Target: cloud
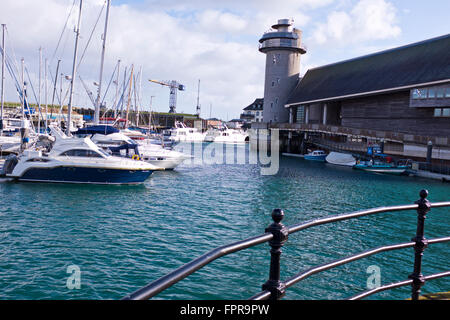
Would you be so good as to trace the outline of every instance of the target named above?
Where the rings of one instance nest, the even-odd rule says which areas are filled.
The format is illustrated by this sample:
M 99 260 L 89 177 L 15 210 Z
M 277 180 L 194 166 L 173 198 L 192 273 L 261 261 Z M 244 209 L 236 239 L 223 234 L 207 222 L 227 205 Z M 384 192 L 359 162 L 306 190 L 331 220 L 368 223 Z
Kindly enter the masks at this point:
M 397 24 L 396 7 L 385 0 L 361 0 L 349 11 L 334 11 L 329 14 L 325 23 L 318 23 L 309 41 L 322 44 L 333 42 L 345 45 L 352 43 L 374 40 L 380 40 L 398 37 L 401 33 L 401 29 Z
M 355 43 L 372 39 L 384 39 L 400 34 L 400 29 L 396 24 L 395 8 L 387 0 L 360 1 L 349 10 L 347 1 L 319 0 L 288 0 L 276 2 L 270 0 L 248 1 L 237 0 L 219 1 L 194 0 L 188 1 L 175 1 L 149 0 L 140 2 L 112 1 L 107 38 L 103 85 L 104 94 L 117 61 L 121 60 L 121 78 L 119 82 L 124 82 L 124 70 L 130 71 L 133 64 L 135 73 L 142 67 L 142 100 L 145 110 L 149 109 L 150 97 L 154 95 L 153 110 L 168 111 L 169 88 L 148 82 L 147 79 L 166 80 L 176 80 L 187 86 L 185 91 L 179 92 L 177 111 L 195 112 L 198 79 L 201 80 L 200 102 L 203 110 L 202 116 L 209 117 L 209 108 L 212 103 L 213 117 L 238 117 L 242 110 L 256 98 L 263 96 L 265 63 L 265 55 L 258 51 L 258 41 L 262 34 L 281 18 L 293 18 L 295 27 L 306 30 L 303 35 L 314 34 L 305 42 L 311 50 L 302 59 L 302 73 L 307 70 L 303 66 L 314 66 L 327 61 L 318 59 L 320 45 L 331 42 L 346 43 Z M 78 0 L 2 0 L 0 20 L 8 26 L 8 37 L 7 48 L 14 48 L 17 61 L 24 57 L 34 85 L 37 91 L 39 47 L 44 47 L 44 57 L 51 62 L 50 69 L 54 76 L 57 60 L 62 59 L 60 73 L 71 74 L 74 40 L 73 27 L 76 23 Z M 98 82 L 105 10 L 101 11 L 105 0 L 84 0 L 78 58 L 82 56 L 89 40 L 89 45 L 83 57 L 78 73 L 95 94 L 96 89 L 92 82 Z M 81 83 L 76 82 L 74 105 L 92 107 L 88 97 Z M 69 11 L 75 5 L 57 51 L 54 53 Z M 116 90 L 113 84 L 106 95 L 107 105 L 111 105 Z M 17 101 L 17 95 L 11 85 L 6 91 L 7 99 Z M 335 10 L 324 18 L 323 11 L 334 4 Z M 319 20 L 313 20 L 313 14 L 320 15 Z M 320 21 L 315 26 L 312 21 Z M 94 33 L 92 27 L 97 23 Z

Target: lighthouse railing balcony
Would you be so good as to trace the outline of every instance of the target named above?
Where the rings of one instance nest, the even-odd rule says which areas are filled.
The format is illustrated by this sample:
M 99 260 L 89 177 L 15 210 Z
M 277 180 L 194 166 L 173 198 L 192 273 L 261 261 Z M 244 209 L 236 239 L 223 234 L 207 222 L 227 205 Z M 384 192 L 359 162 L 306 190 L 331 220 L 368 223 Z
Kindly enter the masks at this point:
M 264 234 L 245 239 L 234 243 L 216 248 L 210 251 L 140 289 L 122 299 L 129 300 L 144 300 L 153 297 L 206 265 L 223 256 L 268 242 L 270 247 L 270 263 L 269 278 L 262 286 L 262 291 L 249 299 L 252 300 L 277 300 L 282 298 L 288 288 L 313 275 L 351 262 L 383 252 L 413 247 L 414 253 L 413 271 L 406 280 L 385 285 L 360 293 L 348 298 L 348 300 L 354 300 L 361 299 L 379 292 L 405 286 L 411 286 L 411 300 L 419 299 L 421 288 L 427 281 L 450 276 L 450 269 L 435 274 L 427 275 L 422 275 L 422 261 L 424 252 L 428 245 L 440 243 L 450 242 L 450 236 L 432 239 L 426 239 L 424 235 L 425 218 L 432 208 L 450 207 L 450 201 L 432 203 L 427 200 L 428 190 L 420 190 L 420 199 L 412 204 L 380 207 L 313 220 L 287 227 L 281 223 L 285 213 L 280 209 L 274 209 L 272 213 L 273 223 L 266 228 Z M 281 249 L 288 239 L 288 235 L 317 226 L 382 213 L 404 211 L 417 210 L 417 229 L 415 237 L 409 242 L 378 247 L 337 260 L 302 271 L 285 281 L 280 280 L 281 268 Z
M 258 45 L 259 50 L 268 49 L 284 48 L 302 51 L 303 53 L 307 51 L 307 47 L 298 40 L 288 39 L 268 39 Z

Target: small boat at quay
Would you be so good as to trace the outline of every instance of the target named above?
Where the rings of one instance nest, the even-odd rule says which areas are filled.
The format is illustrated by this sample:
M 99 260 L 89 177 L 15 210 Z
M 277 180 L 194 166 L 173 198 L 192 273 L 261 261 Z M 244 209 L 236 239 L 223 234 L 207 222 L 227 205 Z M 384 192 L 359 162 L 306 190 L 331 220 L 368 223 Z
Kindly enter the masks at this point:
M 142 183 L 156 170 L 164 170 L 147 162 L 112 156 L 105 152 L 87 137 L 81 138 L 67 137 L 58 127 L 52 127 L 51 130 L 54 141 L 46 148 L 38 147 L 27 149 L 17 156 L 13 155 L 8 156 L 0 173 L 0 177 L 18 181 L 73 183 L 96 184 L 137 184 Z
M 305 155 L 304 158 L 305 160 L 318 161 L 324 162 L 327 155 L 323 150 L 315 150 Z
M 335 165 L 353 167 L 356 163 L 356 159 L 350 154 L 335 152 L 330 152 L 326 157 L 325 159 L 327 163 L 333 164 Z
M 380 173 L 398 175 L 404 174 L 408 170 L 412 167 L 408 162 L 402 163 L 398 162 L 398 163 L 393 162 L 391 158 L 383 154 L 378 154 L 374 158 L 367 161 L 362 161 L 358 160 L 356 164 L 352 167 L 355 169 L 375 173 Z

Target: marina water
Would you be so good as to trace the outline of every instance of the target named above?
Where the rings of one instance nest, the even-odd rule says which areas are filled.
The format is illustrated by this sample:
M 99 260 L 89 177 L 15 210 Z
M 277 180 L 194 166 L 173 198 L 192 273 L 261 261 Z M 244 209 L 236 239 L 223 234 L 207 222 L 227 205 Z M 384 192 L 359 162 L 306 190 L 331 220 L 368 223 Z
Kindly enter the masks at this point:
M 279 172 L 275 175 L 261 175 L 259 166 L 255 164 L 199 163 L 189 160 L 170 172 L 156 172 L 141 186 L 111 186 L 33 183 L 0 183 L 0 299 L 119 299 L 216 247 L 261 234 L 270 223 L 272 208 L 282 208 L 285 212 L 284 224 L 288 226 L 313 219 L 387 205 L 410 204 L 417 200 L 421 189 L 428 189 L 430 202 L 449 201 L 450 185 L 437 181 L 401 176 L 378 175 L 296 158 L 281 157 Z M 316 227 L 291 235 L 284 247 L 281 259 L 281 278 L 285 279 L 305 269 L 375 247 L 409 241 L 415 235 L 417 218 L 415 210 L 380 214 Z M 269 277 L 270 248 L 266 243 L 256 247 L 221 258 L 158 295 L 153 299 L 246 299 L 261 291 L 261 286 Z M 286 299 L 344 299 L 367 289 L 372 265 L 379 268 L 381 285 L 404 280 L 413 270 L 414 248 L 383 253 L 312 276 L 287 290 Z M 445 244 L 429 245 L 424 254 L 422 271 L 425 275 L 448 270 L 449 251 Z M 449 208 L 431 209 L 426 219 L 425 234 L 428 239 L 448 236 Z M 369 299 L 407 299 L 411 288 L 405 287 L 380 293 Z M 448 291 L 450 278 L 427 281 L 421 293 Z M 74 265 L 80 272 L 80 285 L 78 289 L 68 285 Z M 248 145 L 236 146 L 239 152 L 248 152 Z

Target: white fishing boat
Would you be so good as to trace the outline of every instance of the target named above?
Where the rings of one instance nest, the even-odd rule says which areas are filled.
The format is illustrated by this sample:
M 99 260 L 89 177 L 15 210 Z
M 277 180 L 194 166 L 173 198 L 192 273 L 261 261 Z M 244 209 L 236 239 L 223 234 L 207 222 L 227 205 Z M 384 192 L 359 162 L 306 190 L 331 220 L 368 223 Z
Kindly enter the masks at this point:
M 176 142 L 203 142 L 205 138 L 206 134 L 200 131 L 196 128 L 192 128 L 188 127 L 183 123 L 177 121 L 175 124 L 175 128 L 170 129 L 164 131 L 164 135 L 169 139 Z
M 356 163 L 356 159 L 350 154 L 335 152 L 331 152 L 325 157 L 326 162 L 332 164 L 336 165 L 353 167 Z
M 68 137 L 58 127 L 52 127 L 51 131 L 55 141 L 49 144 L 47 148 L 31 148 L 16 156 L 10 155 L 5 162 L 0 176 L 19 181 L 46 182 L 73 183 L 102 184 L 136 184 L 144 182 L 155 170 L 164 170 L 147 162 L 112 156 L 105 152 L 87 137 L 82 138 Z

